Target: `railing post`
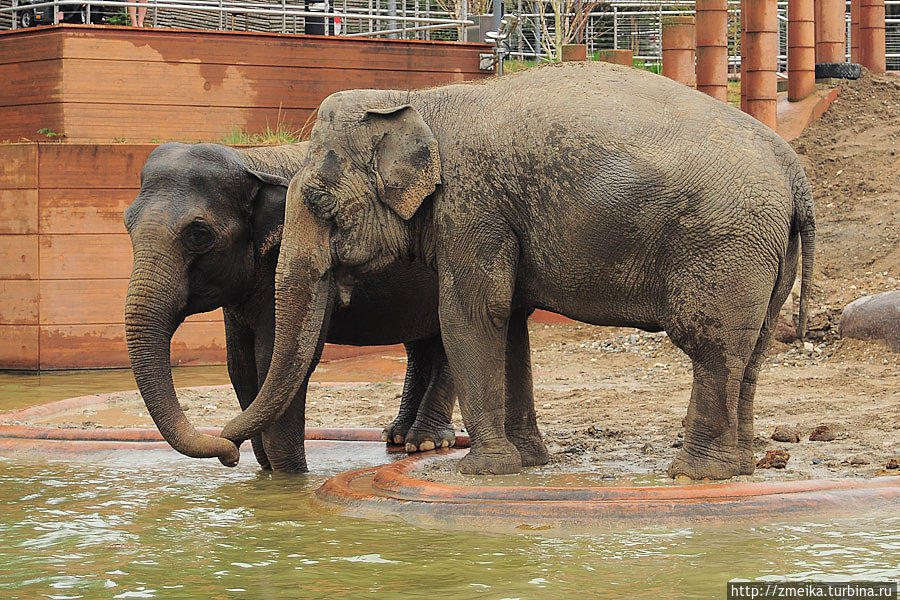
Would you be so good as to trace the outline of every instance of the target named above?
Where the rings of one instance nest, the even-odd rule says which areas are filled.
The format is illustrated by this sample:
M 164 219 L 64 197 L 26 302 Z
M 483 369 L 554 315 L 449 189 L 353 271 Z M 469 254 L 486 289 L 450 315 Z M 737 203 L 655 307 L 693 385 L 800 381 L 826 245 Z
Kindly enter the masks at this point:
M 805 98 L 814 91 L 815 83 L 815 36 L 814 13 L 814 0 L 788 0 L 788 101 L 798 101 Z
M 59 11 L 58 0 L 53 0 L 53 3 L 54 2 L 52 7 L 53 11 L 53 21 L 54 25 L 59 24 Z
M 460 12 L 459 18 L 464 21 L 468 19 L 468 0 L 459 0 Z M 467 43 L 467 26 L 462 23 L 459 27 L 459 40 Z
M 859 49 L 859 63 L 874 73 L 884 73 L 886 69 L 885 5 L 883 0 L 862 0 L 860 4 L 859 29 L 860 34 Z
M 19 15 L 18 11 L 14 10 L 11 13 L 11 29 L 14 30 L 18 28 Z M 14 9 L 18 7 L 18 0 L 12 0 L 10 7 Z

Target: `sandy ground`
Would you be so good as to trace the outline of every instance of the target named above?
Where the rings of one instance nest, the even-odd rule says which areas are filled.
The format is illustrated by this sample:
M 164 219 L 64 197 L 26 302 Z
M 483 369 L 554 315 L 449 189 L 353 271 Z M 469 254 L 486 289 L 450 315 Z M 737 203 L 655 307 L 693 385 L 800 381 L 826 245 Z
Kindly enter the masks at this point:
M 900 475 L 900 468 L 885 469 L 900 459 L 900 357 L 881 343 L 838 339 L 836 326 L 843 306 L 866 294 L 896 289 L 900 270 L 900 157 L 896 156 L 900 124 L 900 78 L 891 75 L 873 76 L 867 73 L 857 82 L 846 82 L 834 106 L 792 144 L 802 158 L 816 195 L 818 231 L 816 282 L 813 298 L 810 334 L 805 342 L 775 343 L 760 379 L 756 400 L 757 457 L 769 450 L 785 450 L 790 456 L 784 469 L 759 469 L 751 479 Z M 600 477 L 633 473 L 662 476 L 681 442 L 691 382 L 690 361 L 661 334 L 574 324 L 534 324 L 532 330 L 536 411 L 552 456 L 551 464 L 532 473 L 587 472 Z M 396 356 L 374 356 L 323 365 L 318 374 L 319 380 L 376 381 L 368 384 L 312 385 L 309 397 L 309 425 L 384 426 L 395 416 L 401 390 L 403 359 Z M 151 424 L 136 394 L 115 395 L 103 411 L 63 416 L 50 423 L 62 426 Z M 234 414 L 237 404 L 229 390 L 182 393 L 181 398 L 189 416 L 196 424 L 221 425 Z M 793 428 L 800 442 L 776 442 L 771 437 L 777 426 Z M 832 441 L 809 441 L 813 429 L 824 424 L 834 434 Z M 466 479 L 443 469 L 431 475 L 444 479 Z

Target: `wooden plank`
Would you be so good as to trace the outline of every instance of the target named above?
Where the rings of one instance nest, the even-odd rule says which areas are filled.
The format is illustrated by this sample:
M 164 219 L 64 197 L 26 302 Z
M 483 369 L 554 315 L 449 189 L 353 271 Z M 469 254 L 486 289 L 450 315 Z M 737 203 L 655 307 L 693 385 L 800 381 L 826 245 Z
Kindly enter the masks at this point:
M 130 367 L 124 325 L 74 325 L 60 326 L 50 325 L 40 326 L 40 369 L 100 368 Z M 218 323 L 185 323 L 177 331 L 172 342 L 172 365 L 183 365 L 222 364 L 225 360 L 225 348 L 224 327 Z
M 10 64 L 50 59 L 60 56 L 62 52 L 64 34 L 60 30 L 42 29 L 15 30 L 0 32 L 0 64 Z
M 39 316 L 38 285 L 38 280 L 0 280 L 0 323 L 4 325 L 37 325 Z
M 81 188 L 134 189 L 140 187 L 140 171 L 148 156 L 157 145 L 153 144 L 88 144 L 69 143 L 65 144 L 39 144 L 39 188 Z M 103 120 L 111 119 L 108 114 Z
M 39 327 L 35 325 L 6 325 L 0 324 L 0 369 L 13 369 L 34 370 L 39 367 Z
M 132 252 L 129 235 L 124 234 L 40 235 L 39 257 L 40 256 L 41 280 L 54 279 L 126 279 L 130 277 L 132 262 Z
M 376 70 L 414 64 L 421 70 L 438 71 L 462 70 L 487 74 L 478 69 L 478 54 L 491 51 L 489 46 L 482 44 L 461 44 L 454 42 L 425 42 L 409 40 L 362 39 L 292 35 L 245 34 L 239 32 L 185 31 L 112 31 L 107 29 L 67 36 L 63 48 L 64 58 L 120 59 L 151 62 L 195 62 L 226 65 L 242 64 L 280 66 L 367 68 Z
M 0 189 L 0 234 L 31 234 L 38 233 L 38 189 Z
M 376 89 L 415 89 L 465 81 L 463 72 L 440 72 L 397 68 L 376 70 L 343 68 L 307 68 L 236 65 L 222 66 L 221 72 L 210 73 L 211 65 L 188 63 L 142 63 L 72 59 L 66 61 L 63 97 L 68 102 L 97 102 L 115 104 L 145 105 L 212 106 L 270 108 L 316 108 L 324 98 L 336 91 L 361 88 Z
M 213 142 L 220 142 L 227 133 L 235 129 L 242 129 L 248 132 L 263 132 L 267 124 L 274 130 L 279 122 L 291 130 L 300 130 L 312 114 L 312 110 L 292 110 L 207 107 L 145 106 L 94 104 L 79 103 L 66 106 L 67 131 L 70 140 L 92 142 L 108 141 L 122 135 L 126 127 L 129 140 L 196 142 L 202 140 Z M 141 118 L 135 119 L 137 113 Z
M 15 63 L 0 64 L 0 81 L 5 82 L 0 88 L 0 107 L 26 105 L 51 102 L 57 102 L 61 100 L 63 64 L 61 60 L 27 61 Z
M 129 279 L 94 279 L 88 280 L 78 279 L 76 280 L 45 280 L 40 282 L 40 325 L 114 324 L 124 324 L 124 310 Z M 221 309 L 211 312 L 194 315 L 188 318 L 188 322 L 220 323 L 223 319 Z
M 64 132 L 63 115 L 63 103 L 53 103 L 3 107 L 0 111 L 0 142 L 25 142 L 47 141 L 46 135 L 36 133 L 42 129 L 47 128 L 57 132 Z
M 39 278 L 38 235 L 0 235 L 0 280 L 9 279 L 35 279 Z
M 0 144 L 0 189 L 23 189 L 36 188 L 38 179 L 37 174 L 37 145 L 32 143 L 14 143 L 12 144 Z
M 46 234 L 83 233 L 121 233 L 125 231 L 123 221 L 123 212 L 132 203 L 139 192 L 139 188 L 103 189 L 40 189 L 40 212 L 38 216 L 39 233 Z M 73 184 L 78 184 L 73 177 Z

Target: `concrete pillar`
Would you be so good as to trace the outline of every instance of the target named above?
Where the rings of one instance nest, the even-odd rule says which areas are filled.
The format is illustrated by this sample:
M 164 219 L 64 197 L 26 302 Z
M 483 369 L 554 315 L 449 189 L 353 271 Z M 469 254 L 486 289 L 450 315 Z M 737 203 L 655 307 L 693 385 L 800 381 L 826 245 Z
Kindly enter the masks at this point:
M 689 86 L 694 86 L 694 69 L 696 45 L 695 38 L 695 24 L 694 17 L 688 16 L 676 16 L 663 19 L 662 26 L 662 75 Z
M 633 66 L 633 51 L 630 49 L 604 49 L 595 51 L 596 58 L 598 61 L 627 66 Z
M 859 27 L 859 63 L 874 73 L 883 73 L 886 69 L 885 42 L 885 5 L 884 0 L 861 0 L 860 4 Z
M 727 31 L 727 0 L 696 0 L 696 81 L 698 90 L 722 101 L 727 101 L 727 78 L 728 74 Z
M 815 37 L 814 14 L 814 0 L 788 0 L 788 100 L 793 101 L 798 101 L 805 98 L 814 91 L 815 83 Z
M 850 49 L 850 62 L 859 63 L 859 46 L 860 34 L 859 30 L 860 14 L 860 0 L 851 0 L 851 4 Z
M 845 0 L 815 0 L 815 17 L 816 63 L 822 63 L 845 62 L 846 42 Z
M 742 89 L 746 88 L 746 112 L 771 128 L 775 130 L 777 118 L 777 62 L 778 40 L 777 7 L 776 0 L 743 0 L 745 11 L 745 30 L 742 44 L 744 51 L 742 74 Z
M 587 60 L 587 46 L 583 44 L 564 44 L 561 49 L 561 59 L 563 62 L 574 61 L 583 61 Z

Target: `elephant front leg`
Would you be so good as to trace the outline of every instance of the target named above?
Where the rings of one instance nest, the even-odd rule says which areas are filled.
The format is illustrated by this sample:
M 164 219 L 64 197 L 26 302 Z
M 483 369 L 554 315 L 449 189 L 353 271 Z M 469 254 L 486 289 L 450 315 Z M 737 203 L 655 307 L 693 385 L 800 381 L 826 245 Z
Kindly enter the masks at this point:
M 506 355 L 506 383 L 507 393 L 505 407 L 505 430 L 507 438 L 519 451 L 523 466 L 537 466 L 549 463 L 549 454 L 539 431 L 534 406 L 530 343 L 527 322 L 529 311 L 519 310 L 513 314 L 508 327 Z
M 406 436 L 406 452 L 428 451 L 437 448 L 454 446 L 456 435 L 452 425 L 452 414 L 455 398 L 453 379 L 441 339 L 437 337 L 431 347 L 432 357 L 432 369 L 429 384 L 418 410 L 415 421 Z
M 389 444 L 403 445 L 407 440 L 407 434 L 415 421 L 423 399 L 428 389 L 433 368 L 434 348 L 433 338 L 404 344 L 407 354 L 407 366 L 400 407 L 397 416 L 392 423 L 385 428 L 382 434 L 382 440 Z
M 514 241 L 498 248 L 496 237 L 485 249 L 474 247 L 468 238 L 461 256 L 439 258 L 440 294 L 439 316 L 444 345 L 457 388 L 461 413 L 471 439 L 471 450 L 457 465 L 460 472 L 470 474 L 498 474 L 515 473 L 521 470 L 522 462 L 517 448 L 507 439 L 505 431 L 506 363 L 507 332 L 514 280 Z
M 272 468 L 276 471 L 299 473 L 308 471 L 305 453 L 305 408 L 308 377 L 298 393 L 291 402 L 288 408 L 271 426 L 262 433 L 262 438 L 264 449 Z

